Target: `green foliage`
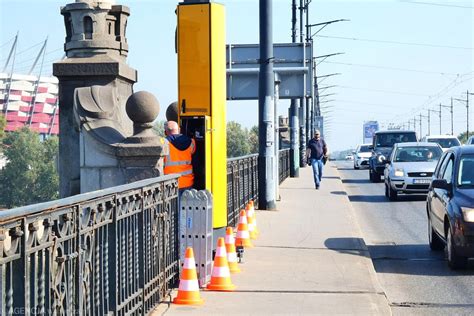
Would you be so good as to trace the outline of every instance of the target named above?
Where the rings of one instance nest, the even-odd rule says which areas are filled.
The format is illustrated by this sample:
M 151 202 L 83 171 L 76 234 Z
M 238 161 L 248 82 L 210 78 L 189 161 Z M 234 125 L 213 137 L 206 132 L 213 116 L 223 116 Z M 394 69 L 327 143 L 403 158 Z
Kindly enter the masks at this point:
M 259 136 L 259 131 L 258 126 L 253 126 L 250 130 L 249 135 L 250 149 L 250 153 L 258 153 L 259 151 L 259 140 L 258 134 Z
M 7 123 L 6 118 L 2 115 L 0 113 L 0 145 L 3 144 L 3 140 L 5 136 L 5 128 Z M 2 147 L 4 146 L 0 146 L 0 152 L 2 152 Z
M 163 137 L 165 137 L 164 126 L 164 124 L 167 122 L 164 120 L 158 120 L 156 121 L 155 122 L 153 128 L 152 128 L 156 135 Z
M 57 137 L 52 137 L 42 143 L 39 138 L 39 135 L 25 127 L 17 131 L 7 134 L 4 140 L 4 154 L 8 161 L 4 169 L 0 171 L 0 204 L 9 208 L 37 203 L 52 200 L 58 198 L 59 180 L 56 168 L 56 162 L 58 150 L 58 141 Z
M 474 135 L 474 132 L 469 132 L 469 136 L 468 137 L 466 132 L 464 132 L 458 135 L 458 137 L 459 141 L 463 144 L 465 144 L 467 141 L 469 137 Z
M 247 129 L 242 127 L 239 123 L 230 120 L 227 124 L 227 154 L 228 158 L 237 157 L 247 155 L 250 153 L 249 133 Z

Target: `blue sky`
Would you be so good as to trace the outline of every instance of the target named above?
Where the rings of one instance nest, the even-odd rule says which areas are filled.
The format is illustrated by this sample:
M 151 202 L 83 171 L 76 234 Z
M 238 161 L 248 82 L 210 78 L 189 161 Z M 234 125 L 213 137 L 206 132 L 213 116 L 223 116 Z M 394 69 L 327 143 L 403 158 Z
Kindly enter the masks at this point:
M 474 10 L 472 1 L 413 0 L 401 1 L 390 0 L 362 1 L 313 0 L 310 6 L 310 24 L 343 18 L 351 21 L 331 24 L 321 31 L 315 39 L 315 55 L 345 53 L 328 59 L 318 65 L 318 75 L 341 73 L 341 75 L 320 79 L 320 86 L 337 85 L 322 92 L 337 94 L 326 98 L 334 101 L 325 103 L 330 121 L 329 132 L 326 138 L 331 149 L 336 150 L 354 147 L 362 141 L 362 123 L 368 120 L 378 120 L 381 124 L 396 123 L 405 123 L 421 113 L 426 116 L 429 109 L 439 109 L 439 103 L 449 104 L 451 96 L 465 99 L 467 89 L 474 93 L 473 72 L 474 55 L 473 46 Z M 147 90 L 155 94 L 163 107 L 159 118 L 164 118 L 165 107 L 177 97 L 176 56 L 174 52 L 174 32 L 176 25 L 175 9 L 177 1 L 165 0 L 139 1 L 115 1 L 131 8 L 127 35 L 130 47 L 128 64 L 138 70 L 139 78 L 134 90 Z M 45 68 L 45 73 L 51 73 L 51 63 L 61 57 L 65 33 L 59 7 L 70 2 L 64 1 L 0 0 L 0 66 L 5 62 L 13 36 L 19 31 L 20 39 L 17 60 L 17 72 L 26 72 L 40 47 L 40 42 L 49 36 Z M 258 0 L 223 0 L 227 14 L 227 43 L 258 43 Z M 274 0 L 274 42 L 291 42 L 291 0 Z M 248 128 L 258 123 L 257 101 L 229 101 L 227 119 L 237 121 Z M 455 100 L 455 135 L 466 129 L 466 112 L 464 103 Z M 450 122 L 447 110 L 443 110 L 442 133 L 450 132 Z M 439 119 L 432 116 L 431 134 L 439 132 Z M 287 115 L 288 101 L 281 101 L 278 113 Z M 427 133 L 427 121 L 423 119 L 423 135 Z M 474 131 L 474 110 L 469 121 Z M 474 106 L 474 94 L 471 99 Z

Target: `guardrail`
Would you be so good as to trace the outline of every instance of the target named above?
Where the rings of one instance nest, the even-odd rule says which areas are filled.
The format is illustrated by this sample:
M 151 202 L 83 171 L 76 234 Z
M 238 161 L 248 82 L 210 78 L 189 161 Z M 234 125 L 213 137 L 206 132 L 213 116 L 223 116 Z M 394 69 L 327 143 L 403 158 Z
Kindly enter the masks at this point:
M 245 156 L 228 159 L 227 164 L 228 205 L 228 225 L 234 227 L 237 225 L 240 210 L 244 208 L 247 203 L 252 199 L 257 207 L 258 205 L 258 154 L 253 154 Z M 279 183 L 281 184 L 285 179 L 289 177 L 290 169 L 290 160 L 289 149 L 279 150 Z
M 177 179 L 174 175 L 140 181 L 108 189 L 79 195 L 55 201 L 18 208 L 0 212 L 0 283 L 1 315 L 28 314 L 88 315 L 125 314 L 143 315 L 148 313 L 169 294 L 171 289 L 178 284 L 178 188 Z
M 113 314 L 118 315 L 132 314 L 143 315 L 150 313 L 170 292 L 177 285 L 179 265 L 178 222 L 178 189 L 177 176 L 172 175 L 145 180 L 49 202 L 4 211 L 0 212 L 0 315 L 26 314 L 97 315 Z M 236 226 L 240 210 L 252 199 L 258 206 L 258 154 L 246 156 L 227 160 L 228 184 L 228 226 Z M 281 150 L 279 154 L 279 179 L 282 183 L 289 176 L 289 150 Z
M 258 154 L 254 154 L 245 156 L 233 158 L 227 160 L 227 167 L 228 205 L 227 209 L 228 219 L 228 226 L 236 227 L 238 221 L 239 213 L 251 199 L 252 199 L 257 207 L 258 203 Z
M 279 184 L 281 184 L 285 179 L 289 177 L 290 173 L 290 149 L 284 149 L 279 151 Z

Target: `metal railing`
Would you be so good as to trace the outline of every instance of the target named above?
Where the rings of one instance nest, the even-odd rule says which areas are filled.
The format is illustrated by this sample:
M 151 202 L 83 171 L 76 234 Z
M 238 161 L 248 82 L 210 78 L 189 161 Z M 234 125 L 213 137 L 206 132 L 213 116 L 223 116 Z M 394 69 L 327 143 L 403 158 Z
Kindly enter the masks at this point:
M 239 213 L 251 199 L 254 201 L 256 208 L 258 205 L 258 154 L 253 154 L 245 156 L 228 159 L 227 164 L 228 205 L 228 226 L 236 227 L 238 221 Z M 290 160 L 289 149 L 279 150 L 279 183 L 281 184 L 285 179 L 289 177 L 290 167 Z
M 146 315 L 170 293 L 171 289 L 177 285 L 179 264 L 178 243 L 178 186 L 176 176 L 164 176 L 54 201 L 0 212 L 0 283 L 1 315 L 25 314 L 84 315 Z
M 284 149 L 279 151 L 279 184 L 281 184 L 285 179 L 289 177 L 290 173 L 290 149 Z
M 239 213 L 251 199 L 252 199 L 257 207 L 258 203 L 258 154 L 254 154 L 250 155 L 228 159 L 227 164 L 228 208 L 227 207 L 228 222 L 228 226 L 236 227 L 238 221 Z

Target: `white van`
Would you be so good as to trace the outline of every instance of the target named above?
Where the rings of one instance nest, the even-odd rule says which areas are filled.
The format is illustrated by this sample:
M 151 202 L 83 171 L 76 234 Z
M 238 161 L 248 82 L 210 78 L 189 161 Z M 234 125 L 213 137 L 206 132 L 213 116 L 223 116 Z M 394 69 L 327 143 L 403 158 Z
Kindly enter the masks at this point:
M 450 135 L 430 135 L 422 138 L 421 142 L 429 142 L 438 143 L 441 147 L 443 151 L 443 152 L 452 147 L 458 146 L 462 145 L 461 144 L 459 140 L 456 136 Z

